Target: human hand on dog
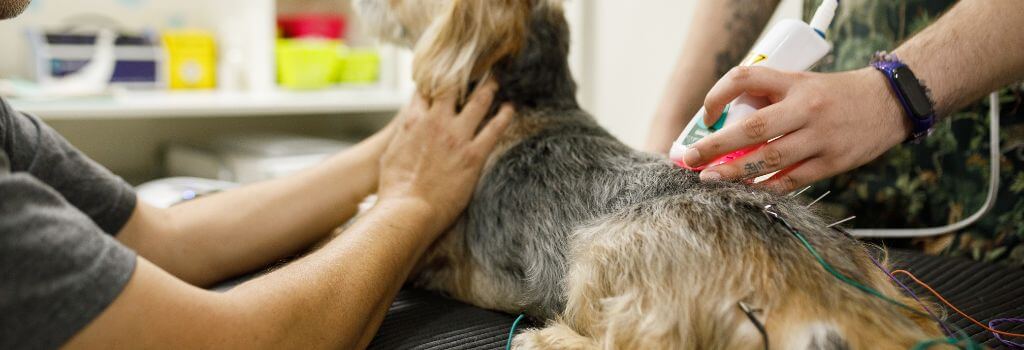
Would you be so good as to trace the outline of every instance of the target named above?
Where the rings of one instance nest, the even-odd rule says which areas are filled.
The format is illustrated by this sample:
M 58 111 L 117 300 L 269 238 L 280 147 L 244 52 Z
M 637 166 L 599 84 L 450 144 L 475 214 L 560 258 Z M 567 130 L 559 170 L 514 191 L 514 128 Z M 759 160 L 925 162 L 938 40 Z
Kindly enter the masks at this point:
M 386 202 L 412 204 L 435 222 L 434 233 L 439 233 L 450 225 L 467 205 L 487 157 L 495 146 L 500 136 L 512 120 L 514 112 L 510 105 L 504 105 L 493 119 L 483 124 L 498 85 L 492 81 L 482 85 L 475 90 L 460 113 L 456 113 L 456 100 L 454 96 L 428 101 L 418 94 L 400 114 L 396 133 L 381 159 L 381 175 L 378 195 L 382 204 Z
M 697 142 L 683 157 L 688 166 L 698 166 L 737 150 L 764 143 L 776 137 L 781 137 L 739 159 L 703 170 L 700 175 L 701 180 L 735 180 L 750 179 L 781 170 L 769 179 L 756 185 L 780 193 L 789 192 L 813 182 L 865 164 L 907 138 L 910 126 L 883 75 L 871 68 L 839 73 L 786 72 L 762 67 L 737 67 L 724 76 L 707 95 L 705 105 L 707 112 L 706 125 L 711 125 L 727 104 L 744 93 L 769 99 L 770 105 L 755 112 L 741 123 L 727 127 Z

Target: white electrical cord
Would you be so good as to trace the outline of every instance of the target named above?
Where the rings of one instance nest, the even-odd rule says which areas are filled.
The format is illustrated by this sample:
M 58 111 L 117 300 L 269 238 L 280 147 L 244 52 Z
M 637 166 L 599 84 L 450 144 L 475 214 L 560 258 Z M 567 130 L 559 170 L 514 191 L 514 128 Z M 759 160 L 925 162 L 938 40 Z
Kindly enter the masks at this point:
M 1000 162 L 1001 156 L 1000 143 L 1000 108 L 998 91 L 989 96 L 990 104 L 990 173 L 989 190 L 984 204 L 978 211 L 965 219 L 955 223 L 939 227 L 904 229 L 858 229 L 850 230 L 851 235 L 862 237 L 875 237 L 898 238 L 933 236 L 957 231 L 975 223 L 992 209 L 995 203 L 999 188 Z

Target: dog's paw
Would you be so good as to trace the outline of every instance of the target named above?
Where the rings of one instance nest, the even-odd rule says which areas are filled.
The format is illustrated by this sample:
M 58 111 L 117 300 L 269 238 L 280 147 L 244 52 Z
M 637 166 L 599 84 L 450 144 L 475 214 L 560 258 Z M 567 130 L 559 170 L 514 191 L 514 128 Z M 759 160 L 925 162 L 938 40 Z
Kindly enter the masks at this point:
M 592 339 L 582 336 L 567 326 L 559 323 L 555 323 L 545 328 L 537 328 L 529 329 L 515 336 L 512 348 L 519 350 L 543 350 L 552 349 L 581 350 L 598 349 L 597 345 Z

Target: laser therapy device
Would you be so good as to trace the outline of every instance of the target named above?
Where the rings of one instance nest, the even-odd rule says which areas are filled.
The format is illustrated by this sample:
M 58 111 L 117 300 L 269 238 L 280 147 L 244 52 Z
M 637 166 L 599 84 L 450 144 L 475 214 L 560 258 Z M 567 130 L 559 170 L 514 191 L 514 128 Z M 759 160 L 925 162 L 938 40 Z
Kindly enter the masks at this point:
M 791 71 L 804 71 L 809 69 L 831 50 L 831 43 L 826 40 L 826 33 L 834 17 L 839 4 L 839 0 L 824 0 L 809 23 L 791 19 L 780 21 L 755 45 L 746 59 L 742 62 L 741 66 L 760 66 Z M 699 167 L 688 166 L 683 160 L 683 155 L 694 143 L 727 126 L 741 123 L 755 111 L 770 104 L 765 99 L 744 94 L 727 105 L 720 117 L 710 126 L 704 123 L 706 110 L 702 108 L 692 119 L 671 147 L 670 158 L 676 164 L 687 169 L 698 171 L 710 166 L 719 165 L 732 161 L 763 146 L 758 145 L 733 152 Z M 978 210 L 959 222 L 937 227 L 906 229 L 863 229 L 851 230 L 856 237 L 917 237 L 932 236 L 959 230 L 975 223 L 993 208 L 999 188 L 1000 159 L 999 135 L 1000 105 L 998 93 L 994 92 L 989 96 L 990 112 L 990 169 L 988 194 Z
M 761 66 L 790 71 L 804 71 L 810 68 L 831 50 L 831 44 L 824 38 L 838 6 L 838 0 L 826 0 L 819 6 L 810 24 L 797 20 L 789 19 L 781 21 L 773 27 L 760 41 L 755 44 L 747 58 L 742 62 L 740 66 Z M 697 171 L 703 170 L 706 166 L 692 167 L 683 162 L 683 155 L 694 143 L 718 130 L 728 126 L 740 123 L 755 111 L 770 104 L 765 99 L 744 94 L 730 103 L 712 125 L 705 125 L 706 110 L 702 108 L 692 119 L 671 147 L 670 157 L 678 166 Z M 761 145 L 728 154 L 707 164 L 709 166 L 724 164 L 756 149 Z

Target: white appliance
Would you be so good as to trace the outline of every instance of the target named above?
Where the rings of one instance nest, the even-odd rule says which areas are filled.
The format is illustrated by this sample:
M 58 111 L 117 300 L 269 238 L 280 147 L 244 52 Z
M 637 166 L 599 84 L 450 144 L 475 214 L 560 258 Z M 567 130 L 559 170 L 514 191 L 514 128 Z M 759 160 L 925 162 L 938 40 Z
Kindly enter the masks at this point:
M 142 201 L 159 208 L 165 208 L 206 195 L 237 187 L 237 184 L 224 181 L 187 177 L 175 177 L 173 178 L 159 179 L 145 183 L 136 187 L 136 193 Z
M 335 140 L 292 135 L 270 134 L 249 135 L 224 137 L 200 144 L 175 143 L 170 145 L 166 150 L 164 161 L 168 176 L 186 176 L 221 180 L 242 183 L 249 183 L 271 179 L 291 174 L 310 167 L 347 148 L 351 143 Z

